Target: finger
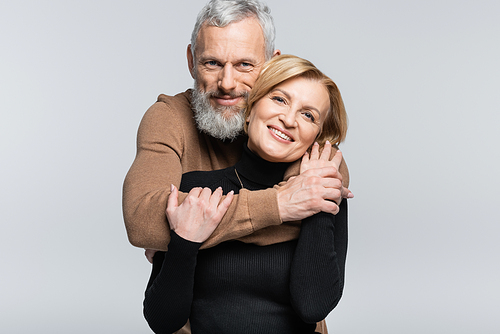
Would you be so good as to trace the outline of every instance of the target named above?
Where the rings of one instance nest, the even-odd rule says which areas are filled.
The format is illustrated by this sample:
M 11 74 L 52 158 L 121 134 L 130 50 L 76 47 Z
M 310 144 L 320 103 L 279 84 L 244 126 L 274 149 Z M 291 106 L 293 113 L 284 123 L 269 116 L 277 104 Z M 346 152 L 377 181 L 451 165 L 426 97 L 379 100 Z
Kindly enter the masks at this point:
M 155 250 L 149 249 L 145 249 L 145 255 L 148 261 L 152 264 L 153 262 L 153 258 L 156 252 Z
M 339 211 L 339 207 L 335 202 L 327 200 L 325 200 L 324 203 L 322 203 L 321 211 L 328 213 L 330 213 L 336 215 Z
M 319 184 L 325 188 L 328 189 L 333 189 L 339 192 L 339 197 L 342 193 L 342 181 L 334 177 L 323 177 L 325 178 L 321 178 L 321 179 L 318 184 Z
M 320 158 L 322 160 L 329 161 L 331 153 L 331 143 L 327 140 L 325 144 L 322 152 Z
M 210 205 L 218 206 L 216 205 L 218 205 L 223 193 L 221 187 L 218 187 L 212 194 L 210 198 Z
M 345 199 L 352 198 L 354 197 L 354 195 L 348 188 L 342 187 L 341 191 L 342 195 L 342 198 L 347 198 Z
M 199 197 L 201 192 L 202 192 L 202 188 L 200 187 L 194 187 L 196 188 L 192 188 L 189 193 L 188 196 L 197 197 L 195 198 Z
M 303 174 L 302 172 L 301 176 L 306 177 L 310 177 L 315 176 L 323 178 L 330 178 L 342 180 L 342 175 L 339 173 L 337 168 L 330 166 L 324 166 L 326 167 L 313 168 L 306 170 Z
M 171 192 L 168 198 L 167 203 L 167 208 L 176 208 L 178 205 L 178 190 L 172 183 L 171 188 Z
M 207 202 L 208 203 L 210 202 L 210 198 L 212 194 L 212 192 L 210 188 L 206 187 L 204 188 L 203 188 L 199 197 L 202 199 L 205 199 Z
M 225 214 L 231 203 L 234 197 L 234 191 L 230 191 L 218 206 L 218 211 L 221 216 L 221 217 Z
M 310 160 L 318 160 L 319 156 L 319 144 L 316 142 L 315 142 L 312 147 L 311 152 Z
M 306 151 L 303 156 L 302 158 L 302 162 L 300 163 L 304 164 L 308 162 L 309 162 L 310 158 L 309 160 L 309 153 Z
M 342 200 L 342 195 L 341 186 L 335 185 L 335 187 L 325 187 L 323 192 L 322 197 L 327 200 L 333 201 L 338 204 L 340 204 Z
M 308 166 L 309 160 L 309 155 L 307 151 L 306 151 L 303 156 L 301 160 L 300 168 L 300 172 L 306 171 Z
M 337 150 L 337 151 L 332 159 L 332 161 L 335 165 L 338 171 L 340 165 L 342 161 L 342 152 L 339 150 Z

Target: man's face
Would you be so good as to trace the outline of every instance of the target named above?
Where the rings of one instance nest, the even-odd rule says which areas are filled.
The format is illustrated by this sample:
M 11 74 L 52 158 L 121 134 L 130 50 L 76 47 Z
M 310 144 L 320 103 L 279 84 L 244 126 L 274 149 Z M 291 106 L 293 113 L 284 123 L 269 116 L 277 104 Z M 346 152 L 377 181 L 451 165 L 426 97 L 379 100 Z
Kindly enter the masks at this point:
M 231 118 L 236 113 L 240 113 L 246 96 L 251 89 L 256 80 L 265 61 L 265 44 L 262 30 L 257 20 L 253 18 L 248 18 L 222 28 L 205 25 L 200 29 L 197 39 L 195 54 L 195 59 L 191 56 L 190 47 L 188 47 L 188 61 L 190 71 L 195 80 L 196 90 L 207 95 L 210 105 L 227 119 Z

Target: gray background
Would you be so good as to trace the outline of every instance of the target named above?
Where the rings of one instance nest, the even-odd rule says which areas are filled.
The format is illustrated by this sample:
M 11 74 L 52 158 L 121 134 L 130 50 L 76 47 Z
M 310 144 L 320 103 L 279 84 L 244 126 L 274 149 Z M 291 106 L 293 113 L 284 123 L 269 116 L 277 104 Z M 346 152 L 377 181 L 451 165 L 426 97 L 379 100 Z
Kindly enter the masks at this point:
M 350 237 L 345 294 L 340 304 L 328 318 L 330 333 L 497 333 L 499 329 L 500 292 L 498 191 L 500 180 L 498 175 L 500 46 L 500 6 L 498 0 L 342 1 L 300 1 L 268 0 L 278 29 L 277 45 L 282 51 L 307 58 L 335 80 L 342 91 L 350 121 L 348 137 L 342 148 L 350 169 L 355 199 L 350 202 Z M 7 333 L 149 333 L 142 315 L 142 299 L 150 268 L 141 250 L 128 244 L 121 214 L 121 183 L 135 155 L 136 130 L 143 114 L 160 93 L 174 94 L 192 86 L 184 54 L 196 15 L 206 1 L 114 0 L 63 1 L 19 0 L 0 3 L 0 108 L 1 112 L 0 135 L 0 220 L 0 332 Z

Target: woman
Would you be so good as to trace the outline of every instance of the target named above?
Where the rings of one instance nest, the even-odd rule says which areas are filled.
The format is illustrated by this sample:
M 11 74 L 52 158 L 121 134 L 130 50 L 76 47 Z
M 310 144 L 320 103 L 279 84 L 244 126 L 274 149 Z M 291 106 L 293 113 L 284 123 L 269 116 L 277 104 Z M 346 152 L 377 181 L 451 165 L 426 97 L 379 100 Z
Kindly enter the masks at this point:
M 190 193 L 181 205 L 177 205 L 177 190 L 174 186 L 168 202 L 167 214 L 171 230 L 171 239 L 168 252 L 158 252 L 155 256 L 152 274 L 145 294 L 144 314 L 154 333 L 171 333 L 181 328 L 189 319 L 192 333 L 315 333 L 316 323 L 325 318 L 337 304 L 342 294 L 347 243 L 347 201 L 340 203 L 340 212 L 336 215 L 320 213 L 303 220 L 299 239 L 267 246 L 260 246 L 234 241 L 224 242 L 212 248 L 199 251 L 202 242 L 210 236 L 227 209 L 233 194 L 244 188 L 253 190 L 269 188 L 283 180 L 284 173 L 291 163 L 302 157 L 301 172 L 328 165 L 338 167 L 342 158 L 339 151 L 330 161 L 331 142 L 337 144 L 346 137 L 346 116 L 340 93 L 335 84 L 308 61 L 294 56 L 285 55 L 274 58 L 267 63 L 251 91 L 246 111 L 248 142 L 241 159 L 235 166 L 218 171 L 185 173 L 179 189 Z M 318 143 L 325 146 L 320 155 Z M 201 215 L 206 223 L 198 222 Z M 219 203 L 223 194 L 228 195 Z M 312 145 L 311 154 L 306 152 Z

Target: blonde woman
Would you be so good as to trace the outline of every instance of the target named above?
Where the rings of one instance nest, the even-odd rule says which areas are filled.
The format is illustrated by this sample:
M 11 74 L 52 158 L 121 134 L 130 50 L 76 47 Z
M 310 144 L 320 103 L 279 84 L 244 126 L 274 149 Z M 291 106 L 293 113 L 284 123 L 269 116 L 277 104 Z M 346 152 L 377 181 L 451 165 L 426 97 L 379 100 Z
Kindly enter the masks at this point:
M 293 162 L 302 158 L 301 173 L 311 173 L 316 168 L 328 166 L 338 169 L 341 159 L 340 151 L 330 159 L 333 144 L 338 144 L 345 138 L 347 127 L 346 115 L 341 96 L 336 84 L 308 61 L 291 55 L 283 55 L 274 58 L 267 63 L 250 93 L 245 118 L 248 141 L 241 159 L 234 167 L 208 172 L 191 172 L 183 175 L 180 190 L 190 193 L 181 205 L 177 203 L 178 190 L 174 187 L 168 201 L 167 214 L 171 230 L 171 239 L 168 252 L 159 252 L 155 255 L 152 274 L 145 294 L 144 314 L 154 333 L 172 333 L 183 327 L 189 319 L 192 333 L 315 333 L 316 323 L 324 319 L 340 300 L 343 291 L 345 262 L 347 247 L 347 202 L 342 200 L 337 216 L 321 212 L 303 220 L 299 239 L 266 246 L 261 246 L 235 241 L 224 242 L 212 248 L 199 250 L 202 243 L 214 231 L 228 207 L 233 195 L 243 188 L 254 190 L 272 187 L 282 181 L 286 170 Z M 341 188 L 341 181 L 334 179 L 332 187 Z M 325 147 L 320 154 L 320 145 Z

